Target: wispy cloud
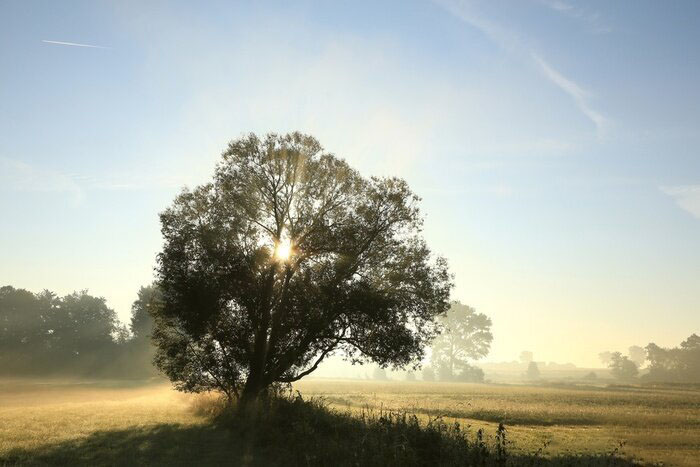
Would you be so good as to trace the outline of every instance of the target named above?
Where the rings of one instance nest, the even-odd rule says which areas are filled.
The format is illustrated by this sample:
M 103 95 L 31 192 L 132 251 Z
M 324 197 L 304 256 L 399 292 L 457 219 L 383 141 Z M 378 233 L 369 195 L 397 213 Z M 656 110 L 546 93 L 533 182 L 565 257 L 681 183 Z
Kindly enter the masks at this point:
M 107 49 L 111 49 L 111 47 L 97 45 L 78 43 L 61 41 L 47 40 L 42 40 L 41 42 L 50 44 L 66 46 L 81 47 L 88 48 Z
M 599 136 L 603 135 L 609 126 L 610 120 L 594 109 L 589 103 L 590 93 L 586 91 L 572 79 L 566 76 L 545 60 L 535 48 L 529 45 L 526 39 L 499 24 L 489 20 L 476 13 L 470 2 L 459 2 L 452 0 L 434 0 L 434 2 L 442 7 L 455 17 L 479 30 L 500 47 L 504 50 L 515 55 L 522 60 L 533 63 L 547 80 L 558 87 L 570 96 L 579 110 L 595 125 Z M 559 8 L 566 9 L 566 4 L 558 1 Z
M 598 34 L 603 34 L 611 32 L 612 28 L 607 24 L 603 20 L 598 12 L 592 12 L 569 3 L 562 0 L 537 0 L 538 3 L 557 12 L 572 18 L 580 20 L 587 25 L 591 32 Z
M 609 120 L 600 113 L 592 108 L 588 102 L 589 94 L 576 83 L 563 75 L 533 51 L 532 58 L 537 63 L 545 77 L 569 95 L 581 112 L 595 124 L 599 132 L 602 133 L 607 129 Z
M 65 193 L 76 203 L 83 202 L 88 191 L 128 191 L 162 189 L 176 189 L 187 185 L 192 186 L 196 181 L 189 176 L 165 173 L 162 169 L 151 167 L 132 172 L 113 173 L 106 175 L 99 175 L 72 173 L 39 166 L 14 159 L 4 157 L 0 157 L 0 191 L 13 192 Z
M 84 197 L 83 191 L 74 179 L 61 172 L 49 169 L 43 168 L 13 159 L 0 157 L 0 190 L 9 191 L 32 192 L 60 192 L 69 194 L 76 203 L 80 202 Z
M 680 185 L 676 186 L 663 186 L 659 187 L 662 192 L 672 197 L 680 207 L 688 212 L 695 217 L 700 219 L 700 185 Z

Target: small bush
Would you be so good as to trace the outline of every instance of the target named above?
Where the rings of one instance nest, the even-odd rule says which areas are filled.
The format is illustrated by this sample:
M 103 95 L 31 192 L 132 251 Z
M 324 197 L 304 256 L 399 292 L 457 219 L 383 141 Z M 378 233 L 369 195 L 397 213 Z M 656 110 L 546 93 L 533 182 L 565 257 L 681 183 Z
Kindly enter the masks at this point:
M 459 374 L 454 378 L 458 381 L 477 383 L 484 383 L 484 373 L 482 369 L 471 365 L 466 365 Z

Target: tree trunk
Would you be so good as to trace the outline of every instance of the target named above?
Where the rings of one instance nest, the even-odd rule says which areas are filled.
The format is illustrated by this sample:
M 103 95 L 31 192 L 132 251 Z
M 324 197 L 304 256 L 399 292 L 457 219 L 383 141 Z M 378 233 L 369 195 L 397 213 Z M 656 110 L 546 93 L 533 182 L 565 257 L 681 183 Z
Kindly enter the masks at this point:
M 262 301 L 263 305 L 260 309 L 261 319 L 256 331 L 254 345 L 253 354 L 250 361 L 250 371 L 241 395 L 239 402 L 239 408 L 244 409 L 248 406 L 257 401 L 259 395 L 265 387 L 264 382 L 264 374 L 266 369 L 267 355 L 269 343 L 268 336 L 271 314 L 271 310 L 269 304 L 271 298 L 275 272 L 275 266 L 273 265 L 268 274 L 267 282 L 268 282 Z
M 244 410 L 249 407 L 254 406 L 257 401 L 259 396 L 264 389 L 262 385 L 261 378 L 255 377 L 251 374 L 247 380 L 238 402 L 238 406 L 240 410 Z

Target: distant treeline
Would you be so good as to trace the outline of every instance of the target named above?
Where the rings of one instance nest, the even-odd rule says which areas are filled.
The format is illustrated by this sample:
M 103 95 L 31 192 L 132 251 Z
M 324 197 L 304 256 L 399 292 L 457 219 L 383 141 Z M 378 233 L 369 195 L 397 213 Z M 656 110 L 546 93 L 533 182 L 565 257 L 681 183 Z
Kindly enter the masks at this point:
M 676 382 L 683 383 L 689 382 L 696 383 L 700 383 L 700 336 L 692 334 L 676 348 L 662 348 L 652 342 L 646 346 L 646 357 L 649 362 L 648 373 L 642 377 L 650 381 Z
M 700 337 L 693 333 L 677 347 L 671 348 L 663 348 L 654 343 L 649 344 L 643 348 L 639 346 L 631 346 L 627 355 L 617 352 L 606 351 L 599 354 L 600 360 L 609 367 L 613 376 L 622 380 L 634 380 L 638 375 L 640 369 L 646 364 L 646 372 L 639 377 L 644 382 L 700 383 Z
M 132 308 L 131 322 L 128 327 L 120 322 L 115 312 L 107 306 L 104 298 L 92 296 L 83 291 L 60 297 L 48 290 L 35 294 L 26 290 L 5 286 L 0 288 L 0 375 L 27 376 L 68 376 L 130 378 L 144 378 L 157 374 L 151 363 L 153 352 L 149 336 L 152 329 L 152 321 L 147 308 L 157 301 L 157 289 L 151 286 L 141 288 Z

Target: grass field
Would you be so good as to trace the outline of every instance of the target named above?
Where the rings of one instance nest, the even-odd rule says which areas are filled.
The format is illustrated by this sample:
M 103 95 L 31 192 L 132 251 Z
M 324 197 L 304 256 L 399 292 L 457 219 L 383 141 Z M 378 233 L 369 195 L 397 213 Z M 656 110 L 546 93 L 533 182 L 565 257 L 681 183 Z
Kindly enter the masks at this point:
M 362 412 L 405 411 L 416 413 L 424 423 L 439 416 L 449 423 L 456 421 L 474 433 L 480 428 L 491 438 L 501 420 L 506 424 L 509 452 L 531 454 L 539 451 L 548 458 L 571 455 L 606 454 L 618 449 L 623 456 L 648 463 L 662 462 L 666 465 L 697 465 L 700 458 L 700 390 L 678 388 L 606 387 L 542 387 L 446 383 L 307 380 L 294 386 L 306 397 L 320 397 L 332 408 L 359 416 Z M 196 409 L 198 399 L 169 390 L 169 385 L 115 382 L 58 382 L 0 381 L 0 464 L 42 464 L 81 463 L 93 465 L 128 465 L 136 463 L 202 465 L 242 464 L 265 465 L 268 454 L 215 426 Z
M 297 387 L 302 393 L 323 397 L 332 405 L 357 410 L 363 407 L 383 408 L 389 410 L 403 410 L 434 417 L 439 415 L 470 425 L 473 431 L 483 427 L 486 432 L 493 432 L 500 421 L 506 424 L 514 451 L 533 452 L 549 441 L 546 452 L 552 455 L 568 453 L 593 453 L 610 452 L 624 442 L 622 450 L 625 454 L 651 462 L 662 462 L 667 465 L 700 465 L 700 389 L 623 387 L 587 387 L 567 386 L 555 387 L 454 383 L 317 381 L 311 380 L 298 383 Z

